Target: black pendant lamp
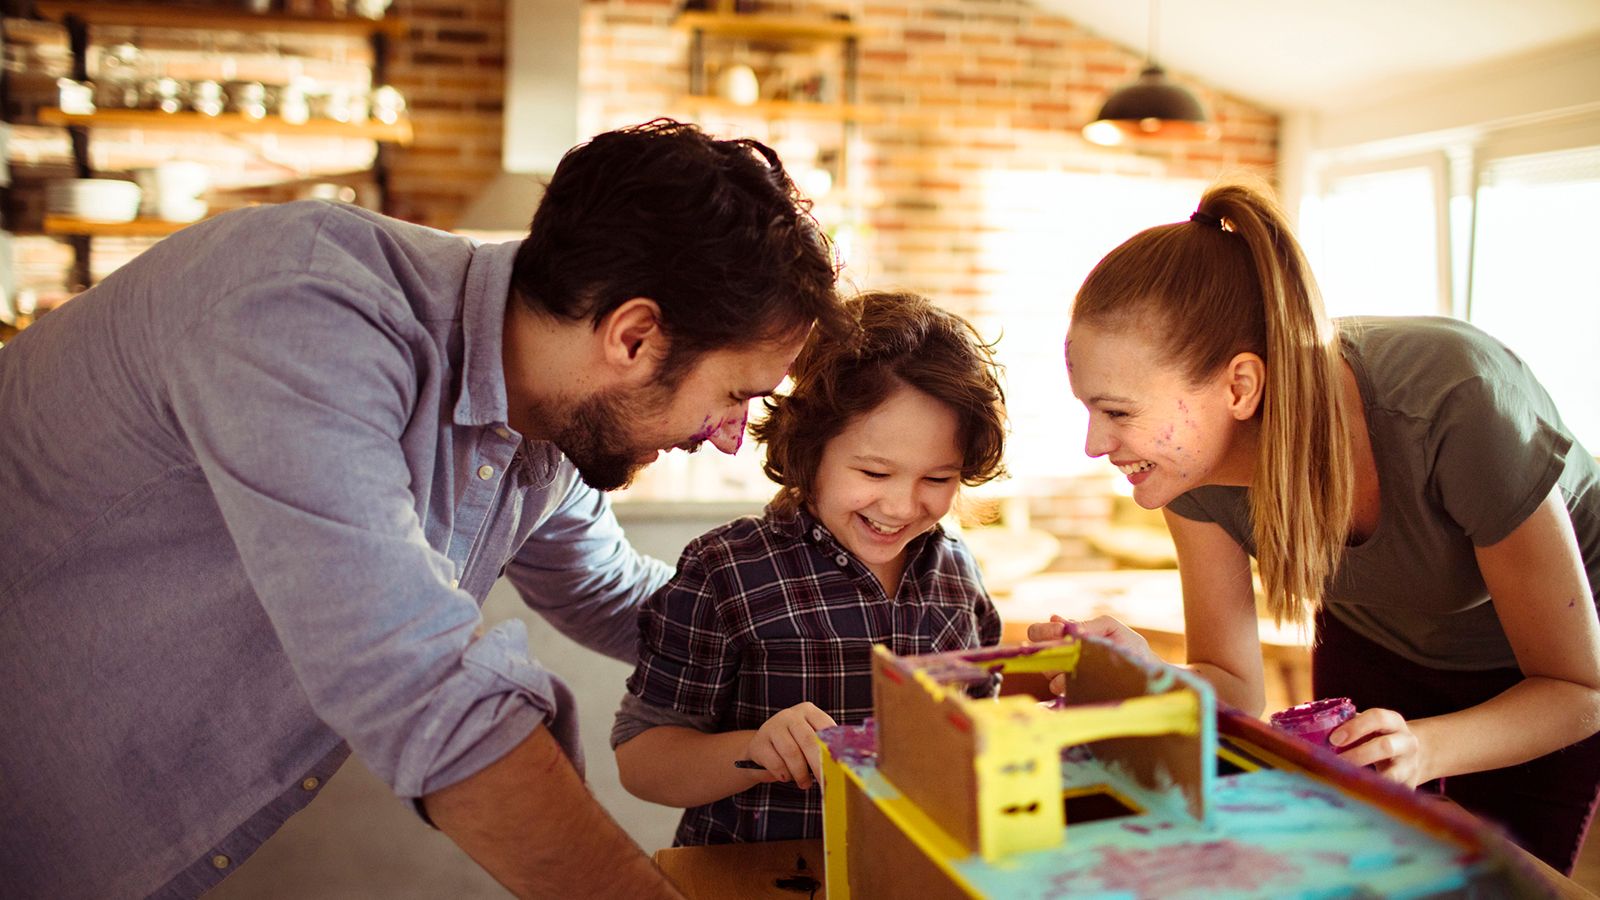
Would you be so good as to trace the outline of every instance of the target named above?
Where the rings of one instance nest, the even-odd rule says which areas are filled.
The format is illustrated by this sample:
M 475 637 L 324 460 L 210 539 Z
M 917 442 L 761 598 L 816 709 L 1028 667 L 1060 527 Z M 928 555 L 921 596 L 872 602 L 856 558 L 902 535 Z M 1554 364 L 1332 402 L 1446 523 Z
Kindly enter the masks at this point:
M 1149 139 L 1207 141 L 1217 138 L 1217 129 L 1209 120 L 1198 100 L 1187 90 L 1166 78 L 1165 72 L 1154 60 L 1157 17 L 1155 0 L 1151 0 L 1149 23 L 1150 36 L 1146 64 L 1137 80 L 1116 90 L 1107 98 L 1095 120 L 1084 126 L 1082 132 L 1087 141 L 1106 146 L 1115 146 L 1131 139 Z

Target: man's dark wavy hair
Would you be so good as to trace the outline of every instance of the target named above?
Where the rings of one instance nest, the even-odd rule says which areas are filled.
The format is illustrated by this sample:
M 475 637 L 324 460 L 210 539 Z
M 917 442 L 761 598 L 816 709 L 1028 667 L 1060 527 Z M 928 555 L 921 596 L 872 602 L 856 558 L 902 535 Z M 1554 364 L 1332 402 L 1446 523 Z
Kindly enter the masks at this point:
M 540 312 L 571 320 L 589 319 L 596 327 L 607 314 L 632 297 L 646 297 L 659 304 L 670 349 L 663 375 L 668 381 L 708 350 L 741 348 L 787 335 L 814 322 L 824 333 L 843 334 L 851 327 L 835 288 L 837 269 L 831 247 L 774 151 L 757 141 L 713 139 L 694 125 L 661 118 L 644 124 L 604 133 L 566 153 L 555 170 L 514 263 L 513 286 L 521 301 Z

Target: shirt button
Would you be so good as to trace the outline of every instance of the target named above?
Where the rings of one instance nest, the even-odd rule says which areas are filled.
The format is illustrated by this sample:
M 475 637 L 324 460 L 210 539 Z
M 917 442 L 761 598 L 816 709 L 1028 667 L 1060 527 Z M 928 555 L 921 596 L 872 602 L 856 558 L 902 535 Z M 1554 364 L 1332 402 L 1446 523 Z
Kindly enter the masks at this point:
M 843 553 L 841 553 L 835 556 L 835 561 L 840 567 L 844 567 L 848 565 L 849 559 L 847 555 Z
M 315 791 L 320 785 L 320 778 L 313 776 L 309 776 L 302 780 L 301 787 L 307 791 Z
M 460 583 L 459 579 L 451 579 L 450 585 L 453 589 L 458 588 Z
M 488 480 L 494 475 L 494 468 L 489 465 L 483 465 L 478 468 L 477 473 L 478 477 L 482 480 Z
M 811 535 L 813 540 L 820 541 L 822 538 L 822 530 L 818 527 L 813 529 Z
M 215 869 L 225 869 L 232 863 L 228 856 L 221 854 L 216 854 L 211 857 L 211 863 Z

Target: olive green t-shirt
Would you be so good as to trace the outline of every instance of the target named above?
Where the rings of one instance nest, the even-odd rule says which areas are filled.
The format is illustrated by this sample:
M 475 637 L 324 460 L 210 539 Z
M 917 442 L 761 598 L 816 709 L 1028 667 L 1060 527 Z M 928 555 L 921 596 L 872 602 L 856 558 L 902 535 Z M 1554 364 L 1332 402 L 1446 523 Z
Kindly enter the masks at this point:
M 1499 342 L 1465 322 L 1447 318 L 1371 318 L 1338 319 L 1342 350 L 1358 381 L 1379 476 L 1381 509 L 1376 529 L 1365 542 L 1347 549 L 1324 597 L 1328 612 L 1370 640 L 1414 662 L 1439 669 L 1476 670 L 1517 665 L 1476 563 L 1474 548 L 1496 544 L 1521 525 L 1557 483 L 1567 504 L 1593 594 L 1600 598 L 1600 466 L 1564 425 L 1553 403 L 1524 363 Z M 1246 488 L 1207 486 L 1181 495 L 1167 507 L 1185 518 L 1218 523 L 1253 556 L 1255 549 Z

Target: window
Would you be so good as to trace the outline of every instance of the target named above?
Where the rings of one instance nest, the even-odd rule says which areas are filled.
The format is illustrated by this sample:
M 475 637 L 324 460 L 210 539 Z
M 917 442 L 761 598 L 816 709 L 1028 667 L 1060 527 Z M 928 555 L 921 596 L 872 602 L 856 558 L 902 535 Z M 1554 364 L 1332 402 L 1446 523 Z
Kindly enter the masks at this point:
M 1439 193 L 1440 165 L 1422 164 L 1387 170 L 1330 177 L 1320 200 L 1304 212 L 1305 243 L 1329 316 L 1370 315 L 1436 315 L 1450 312 L 1447 292 L 1441 290 L 1439 241 L 1435 210 Z
M 1600 369 L 1594 358 L 1600 347 L 1600 187 L 1600 146 L 1492 159 L 1481 167 L 1476 192 L 1476 229 L 1473 243 L 1469 319 L 1507 344 L 1524 359 L 1552 396 L 1568 426 L 1591 453 L 1600 453 Z
M 973 319 L 986 338 L 1001 337 L 995 354 L 1005 367 L 1006 397 L 1012 429 L 1005 463 L 1016 481 L 1110 471 L 1103 460 L 1091 460 L 1083 454 L 1088 415 L 1071 393 L 1065 372 L 1064 341 L 1072 298 L 1095 264 L 1119 244 L 1147 227 L 1188 218 L 1209 182 L 1203 180 L 1080 173 L 1015 171 L 984 174 L 985 214 L 998 228 L 974 232 L 982 241 L 983 266 L 994 274 L 991 307 Z
M 1320 190 L 1306 199 L 1299 228 L 1331 316 L 1453 314 L 1464 317 L 1508 345 L 1526 362 L 1554 399 L 1566 424 L 1590 453 L 1600 452 L 1600 368 L 1592 363 L 1600 341 L 1600 210 L 1600 126 L 1590 120 L 1512 130 L 1443 146 L 1422 155 L 1347 163 L 1324 161 Z

